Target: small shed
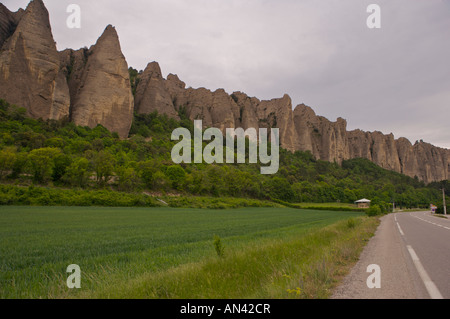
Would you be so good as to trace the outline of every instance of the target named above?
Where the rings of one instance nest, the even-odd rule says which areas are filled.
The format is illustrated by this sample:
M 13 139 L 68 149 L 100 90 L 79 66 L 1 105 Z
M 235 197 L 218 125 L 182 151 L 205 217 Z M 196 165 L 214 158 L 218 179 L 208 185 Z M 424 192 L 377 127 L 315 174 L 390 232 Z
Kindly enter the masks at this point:
M 365 199 L 366 198 L 359 200 L 354 203 L 357 204 L 358 208 L 369 208 L 370 206 L 371 200 Z

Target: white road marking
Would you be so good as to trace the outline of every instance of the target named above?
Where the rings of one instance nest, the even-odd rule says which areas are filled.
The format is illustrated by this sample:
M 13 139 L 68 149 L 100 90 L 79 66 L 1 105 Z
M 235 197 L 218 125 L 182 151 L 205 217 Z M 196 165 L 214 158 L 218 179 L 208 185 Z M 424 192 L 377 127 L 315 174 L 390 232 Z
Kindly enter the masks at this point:
M 432 222 L 417 216 L 412 214 L 411 212 L 410 215 L 411 216 L 420 220 L 424 221 L 428 223 L 445 229 L 450 230 L 450 227 L 448 227 Z
M 400 226 L 398 222 L 397 221 L 397 226 L 401 235 L 404 236 L 405 236 L 405 235 Z
M 407 248 L 410 254 L 416 268 L 429 294 L 432 299 L 443 299 L 443 297 L 434 283 L 430 278 L 426 271 L 421 263 L 419 258 L 411 246 L 408 245 Z

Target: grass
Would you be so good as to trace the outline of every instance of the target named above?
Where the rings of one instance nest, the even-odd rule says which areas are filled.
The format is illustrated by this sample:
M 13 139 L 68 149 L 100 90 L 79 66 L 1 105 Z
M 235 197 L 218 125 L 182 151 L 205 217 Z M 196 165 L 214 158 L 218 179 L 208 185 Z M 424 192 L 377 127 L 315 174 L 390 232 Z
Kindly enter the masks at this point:
M 200 299 L 210 298 L 219 299 L 263 299 L 267 298 L 278 299 L 304 298 L 309 299 L 329 298 L 332 291 L 357 259 L 366 242 L 371 236 L 377 224 L 377 219 L 357 218 L 358 229 L 348 228 L 347 222 L 342 222 L 314 231 L 303 236 L 296 236 L 281 240 L 275 240 L 240 251 L 235 251 L 225 259 L 209 259 L 202 262 L 188 264 L 156 274 L 147 274 L 123 284 L 111 286 L 93 296 L 100 298 L 145 298 Z M 84 297 L 93 297 L 90 293 Z
M 346 208 L 358 208 L 357 205 L 353 204 L 345 203 L 331 202 L 329 203 L 297 203 L 296 205 L 299 207 L 305 208 L 312 207 L 325 208 L 331 207 Z
M 302 210 L 286 208 L 253 208 L 212 210 L 208 209 L 139 208 L 22 207 L 2 207 L 0 214 L 0 270 L 0 298 L 245 298 L 249 297 L 272 298 L 324 298 L 336 281 L 356 259 L 365 242 L 374 231 L 376 219 L 362 217 L 363 213 Z M 81 267 L 82 289 L 70 291 L 66 285 L 66 267 L 75 263 Z M 223 256 L 219 257 L 214 243 L 219 237 Z
M 276 207 L 280 208 L 285 206 L 271 201 L 265 200 L 246 198 L 224 197 L 189 196 L 162 196 L 162 199 L 171 207 L 180 208 L 223 209 L 232 209 L 250 207 Z
M 448 219 L 448 217 L 444 215 L 440 214 L 431 214 L 431 216 L 434 216 L 439 218 Z
M 70 189 L 50 187 L 34 186 L 23 186 L 0 184 L 0 205 L 21 206 L 56 206 L 89 207 L 93 206 L 102 207 L 162 207 L 167 206 L 179 208 L 183 207 L 188 208 L 230 209 L 248 207 L 285 207 L 272 201 L 247 198 L 223 197 L 189 196 L 185 195 L 179 196 L 162 195 L 154 197 L 150 194 L 144 192 L 140 193 L 133 193 L 119 192 L 108 189 L 89 190 L 87 189 Z
M 339 203 L 335 202 L 325 203 L 289 203 L 279 200 L 273 199 L 271 200 L 275 202 L 287 207 L 299 209 L 318 210 L 341 211 L 365 212 L 367 209 L 362 208 L 358 208 L 357 205 L 348 203 Z

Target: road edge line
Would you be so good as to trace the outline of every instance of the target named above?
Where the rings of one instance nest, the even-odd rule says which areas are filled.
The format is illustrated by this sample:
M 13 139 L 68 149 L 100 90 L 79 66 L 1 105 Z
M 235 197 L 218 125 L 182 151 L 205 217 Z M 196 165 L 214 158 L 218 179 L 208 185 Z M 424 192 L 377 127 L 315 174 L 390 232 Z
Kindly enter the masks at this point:
M 434 283 L 430 278 L 422 264 L 419 258 L 412 247 L 410 245 L 406 245 L 407 249 L 410 254 L 416 268 L 429 294 L 432 300 L 433 299 L 444 299 L 437 287 Z

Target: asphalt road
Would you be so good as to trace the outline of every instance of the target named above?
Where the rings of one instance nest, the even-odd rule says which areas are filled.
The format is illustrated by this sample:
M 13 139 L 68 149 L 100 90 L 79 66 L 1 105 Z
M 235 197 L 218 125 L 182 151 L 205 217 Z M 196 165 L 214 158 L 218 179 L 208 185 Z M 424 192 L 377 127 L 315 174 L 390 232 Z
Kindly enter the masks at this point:
M 334 299 L 450 299 L 450 219 L 445 219 L 433 216 L 429 212 L 394 213 L 383 217 L 375 236 L 371 239 L 361 255 L 359 261 L 344 280 L 341 286 L 336 289 L 332 297 Z M 370 277 L 369 284 L 378 282 L 371 279 L 378 273 L 380 287 L 368 288 L 368 278 Z M 375 265 L 379 266 L 378 272 L 368 266 Z

